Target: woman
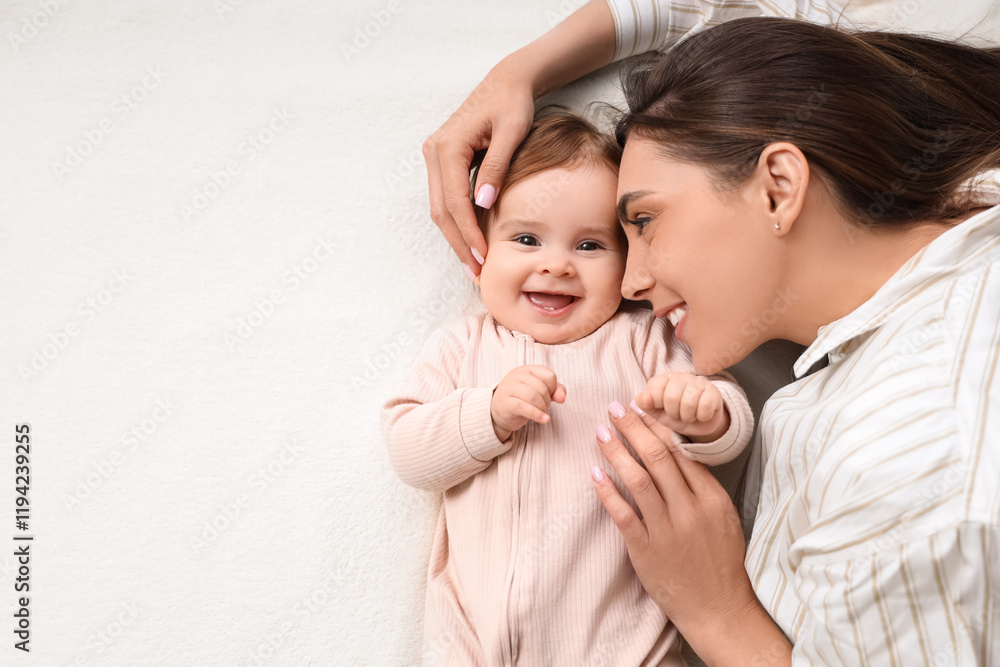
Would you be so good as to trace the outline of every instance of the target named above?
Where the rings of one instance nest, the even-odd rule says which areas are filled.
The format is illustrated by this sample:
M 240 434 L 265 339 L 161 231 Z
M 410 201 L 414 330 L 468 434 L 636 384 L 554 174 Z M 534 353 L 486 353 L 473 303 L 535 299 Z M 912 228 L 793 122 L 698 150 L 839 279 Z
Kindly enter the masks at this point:
M 690 38 L 669 54 L 624 76 L 629 110 L 616 127 L 625 148 L 619 179 L 619 213 L 629 235 L 629 265 L 623 287 L 625 297 L 650 301 L 658 314 L 685 305 L 676 335 L 691 346 L 697 371 L 710 374 L 773 337 L 809 346 L 794 368 L 801 380 L 774 394 L 760 418 L 761 495 L 744 571 L 734 507 L 706 470 L 676 455 L 621 410 L 612 420 L 647 464 L 647 474 L 614 439 L 602 444 L 606 455 L 636 499 L 643 523 L 600 471 L 594 471 L 597 491 L 623 534 L 646 589 L 709 664 L 730 664 L 757 654 L 786 664 L 794 657 L 821 664 L 987 664 L 1000 658 L 1000 327 L 1000 207 L 989 209 L 993 196 L 966 187 L 981 170 L 1000 168 L 1000 50 L 986 51 L 902 35 L 841 32 L 781 18 L 736 20 Z M 829 366 L 805 377 L 810 367 L 829 355 Z M 808 122 L 800 122 L 799 106 L 809 105 Z
M 633 563 L 650 595 L 708 664 L 1000 664 L 1000 208 L 994 195 L 967 185 L 979 172 L 1000 167 L 1000 53 L 878 33 L 853 35 L 794 21 L 743 19 L 705 31 L 625 77 L 630 112 L 617 125 L 624 152 L 619 185 L 619 211 L 631 243 L 623 295 L 650 301 L 658 314 L 686 307 L 676 334 L 691 346 L 697 370 L 707 374 L 741 359 L 763 341 L 782 337 L 809 346 L 794 368 L 800 380 L 774 394 L 760 418 L 757 518 L 746 554 L 735 508 L 715 478 L 648 430 L 636 405 L 629 412 L 612 403 L 611 421 L 644 461 L 641 467 L 614 436 L 600 445 L 639 507 L 638 516 L 600 469 L 594 471 L 595 488 L 625 539 Z

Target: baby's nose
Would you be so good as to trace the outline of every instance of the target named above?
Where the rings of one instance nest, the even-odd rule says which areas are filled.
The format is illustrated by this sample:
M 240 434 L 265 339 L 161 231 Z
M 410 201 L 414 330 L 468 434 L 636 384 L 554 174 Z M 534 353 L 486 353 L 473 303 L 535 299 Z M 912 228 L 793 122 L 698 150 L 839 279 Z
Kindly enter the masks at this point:
M 559 276 L 575 274 L 575 269 L 571 258 L 567 253 L 560 251 L 554 250 L 546 253 L 539 265 L 539 271 L 543 273 L 547 273 Z

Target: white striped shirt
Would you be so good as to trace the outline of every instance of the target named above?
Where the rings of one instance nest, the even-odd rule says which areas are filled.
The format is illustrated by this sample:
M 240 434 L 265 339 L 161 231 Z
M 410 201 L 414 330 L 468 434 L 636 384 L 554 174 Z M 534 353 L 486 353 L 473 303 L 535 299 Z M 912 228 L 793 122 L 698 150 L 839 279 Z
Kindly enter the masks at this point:
M 616 37 L 615 61 L 649 51 L 666 49 L 683 37 L 729 20 L 740 18 L 763 16 L 795 18 L 819 24 L 850 26 L 849 20 L 842 16 L 843 9 L 837 3 L 824 0 L 606 0 L 615 21 Z
M 774 393 L 761 416 L 751 475 L 759 481 L 759 503 L 745 563 L 760 601 L 794 643 L 793 664 L 1000 665 L 1000 207 L 994 207 L 945 232 L 908 261 L 872 298 L 849 315 L 824 327 L 794 366 L 798 377 L 828 354 L 830 365 Z
M 794 643 L 792 664 L 863 665 L 1000 665 L 1000 218 L 999 205 L 945 232 L 906 263 L 869 301 L 847 316 L 824 327 L 794 367 L 798 378 L 829 354 L 830 365 L 776 392 L 763 409 L 752 460 L 746 501 L 757 514 L 745 561 L 760 602 Z M 608 0 L 617 28 L 616 60 L 649 50 L 663 50 L 687 34 L 737 17 L 783 16 L 850 26 L 836 5 L 822 0 L 674 0 Z M 1000 169 L 978 178 L 974 188 L 995 194 L 985 199 L 998 204 Z

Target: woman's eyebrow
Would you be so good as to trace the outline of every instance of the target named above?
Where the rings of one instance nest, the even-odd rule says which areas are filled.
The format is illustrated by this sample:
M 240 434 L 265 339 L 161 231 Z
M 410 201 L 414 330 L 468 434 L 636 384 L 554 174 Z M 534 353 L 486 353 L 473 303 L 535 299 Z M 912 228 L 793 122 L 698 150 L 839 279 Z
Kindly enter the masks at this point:
M 633 201 L 652 193 L 648 190 L 637 190 L 624 193 L 620 198 L 616 207 L 616 211 L 619 221 L 623 222 L 627 220 L 627 206 Z

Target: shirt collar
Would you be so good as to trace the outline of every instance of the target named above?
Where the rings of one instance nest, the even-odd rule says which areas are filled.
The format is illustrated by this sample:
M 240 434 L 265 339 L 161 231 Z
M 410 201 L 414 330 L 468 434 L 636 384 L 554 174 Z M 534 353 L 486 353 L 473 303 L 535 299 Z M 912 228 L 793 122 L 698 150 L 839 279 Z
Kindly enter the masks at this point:
M 1000 236 L 1000 206 L 994 206 L 946 231 L 910 258 L 871 298 L 845 317 L 818 328 L 817 338 L 798 359 L 793 368 L 796 379 L 803 377 L 812 366 L 829 354 L 833 363 L 857 348 L 876 330 L 886 322 L 895 310 L 892 305 L 897 306 L 910 300 L 936 282 L 950 277 L 959 269 L 963 259 L 983 250 L 985 243 Z M 980 261 L 988 263 L 997 261 L 999 252 L 995 247 L 984 255 Z

